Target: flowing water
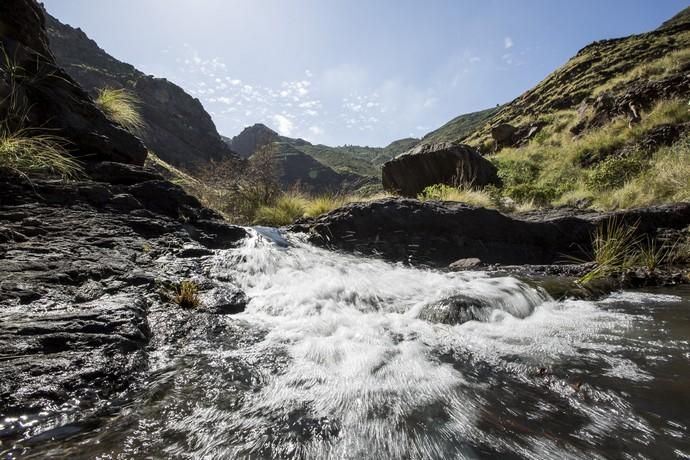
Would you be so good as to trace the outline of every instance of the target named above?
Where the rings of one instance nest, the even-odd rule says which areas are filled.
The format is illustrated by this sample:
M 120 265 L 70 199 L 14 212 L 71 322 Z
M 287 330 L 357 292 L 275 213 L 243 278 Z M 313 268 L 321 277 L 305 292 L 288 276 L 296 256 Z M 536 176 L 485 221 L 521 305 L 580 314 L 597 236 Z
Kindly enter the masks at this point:
M 172 354 L 160 349 L 154 377 L 108 415 L 65 440 L 37 444 L 29 456 L 120 458 L 243 458 L 388 459 L 513 458 L 690 458 L 690 341 L 690 290 L 615 293 L 602 301 L 553 301 L 545 293 L 511 277 L 496 277 L 480 272 L 451 273 L 415 268 L 315 248 L 293 237 L 266 230 L 253 236 L 240 248 L 219 252 L 207 265 L 211 277 L 240 285 L 252 300 L 243 314 L 218 319 L 226 326 L 200 336 Z M 460 294 L 483 300 L 492 306 L 482 320 L 456 325 L 435 324 L 416 318 L 425 305 Z

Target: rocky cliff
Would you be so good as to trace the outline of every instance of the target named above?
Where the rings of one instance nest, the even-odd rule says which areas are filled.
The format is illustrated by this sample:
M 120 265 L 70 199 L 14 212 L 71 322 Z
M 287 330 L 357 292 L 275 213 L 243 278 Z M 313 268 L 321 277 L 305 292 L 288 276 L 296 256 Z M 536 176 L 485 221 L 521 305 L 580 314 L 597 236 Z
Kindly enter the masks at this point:
M 236 156 L 222 140 L 210 116 L 199 101 L 188 94 L 178 86 L 163 78 L 156 78 L 144 74 L 131 65 L 115 59 L 102 49 L 81 30 L 64 24 L 45 12 L 49 44 L 58 64 L 85 89 L 93 96 L 103 87 L 126 88 L 135 93 L 141 101 L 141 110 L 146 126 L 141 135 L 146 145 L 162 159 L 177 166 L 192 166 L 212 159 L 219 160 Z
M 0 92 L 2 99 L 0 106 L 0 117 L 12 130 L 39 127 L 58 134 L 67 140 L 74 155 L 92 160 L 108 160 L 143 164 L 146 157 L 146 150 L 142 143 L 128 132 L 109 121 L 77 83 L 57 65 L 48 45 L 44 19 L 41 9 L 35 2 L 8 0 L 0 3 L 0 46 L 2 50 Z

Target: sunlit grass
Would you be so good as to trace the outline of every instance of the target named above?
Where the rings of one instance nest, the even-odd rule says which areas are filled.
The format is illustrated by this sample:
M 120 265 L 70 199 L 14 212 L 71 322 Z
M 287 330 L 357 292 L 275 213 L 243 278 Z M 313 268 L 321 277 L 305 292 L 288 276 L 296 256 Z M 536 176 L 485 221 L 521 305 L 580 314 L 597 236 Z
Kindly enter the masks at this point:
M 126 89 L 103 88 L 99 91 L 96 99 L 96 103 L 103 112 L 113 121 L 119 124 L 131 132 L 136 133 L 141 133 L 145 126 L 143 118 L 140 111 L 140 100 L 134 93 Z
M 417 197 L 420 201 L 427 201 L 431 200 L 438 201 L 448 201 L 464 203 L 479 207 L 491 208 L 495 206 L 489 193 L 483 190 L 468 188 L 470 187 L 454 187 L 442 184 L 437 184 L 425 188 Z
M 14 131 L 3 128 L 0 131 L 0 166 L 24 175 L 37 172 L 48 172 L 66 178 L 74 178 L 81 174 L 83 170 L 81 164 L 69 154 L 67 139 L 55 135 L 42 133 L 28 129 L 22 129 Z
M 184 308 L 198 308 L 201 304 L 198 285 L 193 281 L 187 280 L 183 280 L 176 286 L 173 302 Z
M 640 239 L 636 236 L 638 224 L 628 224 L 623 219 L 611 218 L 598 226 L 592 238 L 592 258 L 596 266 L 578 280 L 583 284 L 605 277 L 628 268 L 635 264 L 636 255 L 635 251 Z

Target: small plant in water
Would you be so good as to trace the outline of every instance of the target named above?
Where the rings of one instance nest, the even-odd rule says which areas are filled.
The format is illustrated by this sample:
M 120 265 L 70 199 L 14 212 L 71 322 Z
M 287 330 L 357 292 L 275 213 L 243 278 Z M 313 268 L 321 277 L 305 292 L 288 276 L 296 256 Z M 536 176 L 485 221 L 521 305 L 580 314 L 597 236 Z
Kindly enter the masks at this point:
M 595 268 L 580 278 L 580 283 L 585 284 L 631 267 L 635 261 L 635 254 L 639 239 L 636 235 L 639 223 L 629 224 L 620 218 L 613 217 L 597 227 L 592 239 L 592 251 Z
M 175 294 L 172 301 L 184 308 L 198 308 L 201 304 L 198 292 L 199 290 L 196 282 L 189 280 L 182 280 L 175 290 Z
M 648 237 L 645 241 L 639 244 L 637 262 L 641 266 L 652 272 L 659 268 L 659 267 L 672 261 L 676 252 L 677 243 L 669 246 L 658 242 L 657 240 Z

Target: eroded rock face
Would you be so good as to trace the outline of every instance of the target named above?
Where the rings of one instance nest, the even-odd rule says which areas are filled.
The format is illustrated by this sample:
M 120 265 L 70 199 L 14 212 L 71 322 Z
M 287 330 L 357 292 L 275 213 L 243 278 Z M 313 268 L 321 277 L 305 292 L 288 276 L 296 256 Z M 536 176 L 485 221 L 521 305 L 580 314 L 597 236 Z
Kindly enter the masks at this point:
M 565 261 L 570 257 L 586 257 L 586 253 L 591 247 L 591 235 L 600 221 L 615 217 L 631 224 L 637 223 L 640 233 L 655 235 L 659 229 L 681 229 L 690 225 L 690 203 L 660 206 L 615 213 L 584 213 L 573 210 L 560 210 L 517 218 L 504 215 L 496 211 L 457 203 L 425 202 L 409 199 L 386 199 L 368 203 L 351 204 L 292 227 L 296 231 L 307 232 L 314 243 L 343 250 L 378 255 L 390 260 L 444 267 L 459 259 L 476 258 L 487 264 L 553 264 Z
M 236 158 L 235 154 L 221 138 L 210 116 L 204 109 L 200 101 L 186 93 L 182 88 L 163 78 L 156 78 L 144 74 L 132 66 L 117 60 L 103 50 L 81 30 L 62 23 L 46 13 L 47 30 L 50 47 L 58 64 L 87 91 L 93 96 L 103 87 L 127 88 L 136 94 L 141 101 L 141 110 L 146 126 L 141 135 L 147 146 L 165 161 L 178 166 L 194 166 L 212 160 Z
M 5 0 L 0 5 L 0 44 L 9 58 L 10 63 L 4 58 L 0 60 L 3 73 L 0 83 L 0 93 L 5 99 L 0 111 L 0 117 L 10 121 L 17 127 L 41 127 L 55 130 L 54 133 L 64 137 L 71 143 L 70 147 L 75 155 L 94 160 L 104 160 L 138 164 L 143 164 L 147 152 L 140 140 L 125 130 L 109 121 L 71 77 L 57 65 L 49 48 L 41 8 L 34 0 Z M 5 96 L 14 93 L 14 105 Z M 19 118 L 25 118 L 21 123 Z
M 214 254 L 210 248 L 229 248 L 247 235 L 244 229 L 227 224 L 177 187 L 160 179 L 155 173 L 137 166 L 118 163 L 90 164 L 93 178 L 67 183 L 48 178 L 34 177 L 31 183 L 13 175 L 0 175 L 0 327 L 0 419 L 22 415 L 39 421 L 35 428 L 20 421 L 6 424 L 0 432 L 0 440 L 9 446 L 28 432 L 52 424 L 49 420 L 83 416 L 144 378 L 149 361 L 148 350 L 153 340 L 178 342 L 186 339 L 190 327 L 197 323 L 204 333 L 214 313 L 231 314 L 241 311 L 247 299 L 242 291 L 226 282 L 221 285 L 204 276 L 203 262 Z M 201 291 L 219 293 L 200 310 L 189 311 L 173 305 L 161 293 L 180 279 L 198 279 Z
M 429 144 L 419 146 L 383 164 L 382 179 L 384 189 L 406 196 L 413 197 L 423 191 L 425 187 L 436 184 L 484 186 L 491 184 L 499 184 L 496 167 L 487 160 L 483 158 L 477 150 L 467 145 L 447 143 Z

